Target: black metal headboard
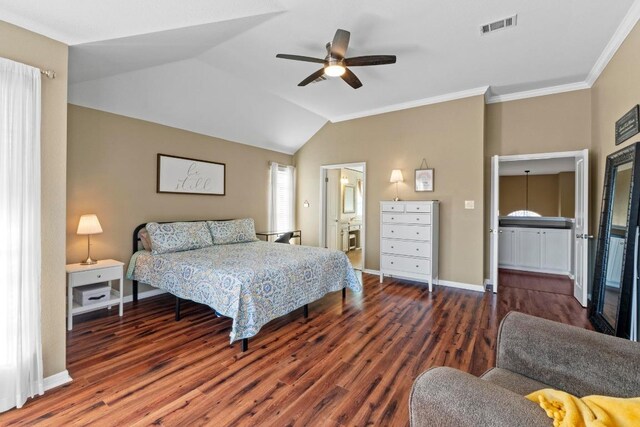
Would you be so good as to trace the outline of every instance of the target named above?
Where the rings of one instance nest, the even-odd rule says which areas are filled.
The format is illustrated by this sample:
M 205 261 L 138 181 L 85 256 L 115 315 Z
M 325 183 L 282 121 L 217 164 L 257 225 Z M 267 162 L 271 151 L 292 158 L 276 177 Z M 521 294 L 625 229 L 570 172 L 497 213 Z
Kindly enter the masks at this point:
M 135 227 L 132 237 L 132 254 L 140 250 L 140 242 L 139 231 L 146 227 L 147 223 L 143 223 Z M 165 221 L 149 221 L 152 222 L 156 222 L 162 224 L 177 222 L 194 222 L 217 221 L 230 221 L 233 219 L 201 219 L 203 220 Z M 133 301 L 137 303 L 138 297 L 138 281 L 134 280 L 133 279 L 132 284 Z

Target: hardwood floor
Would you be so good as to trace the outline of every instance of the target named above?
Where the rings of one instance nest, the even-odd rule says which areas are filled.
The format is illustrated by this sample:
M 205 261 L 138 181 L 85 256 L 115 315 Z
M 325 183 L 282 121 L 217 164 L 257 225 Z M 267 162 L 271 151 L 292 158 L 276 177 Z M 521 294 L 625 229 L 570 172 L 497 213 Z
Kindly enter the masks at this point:
M 573 286 L 573 282 L 568 276 L 521 271 L 505 269 L 499 269 L 499 282 L 500 286 L 504 286 L 559 294 L 572 296 L 574 291 Z
M 30 401 L 21 409 L 0 414 L 0 425 L 151 425 L 286 425 L 358 426 L 369 425 L 408 426 L 408 395 L 413 381 L 418 374 L 432 366 L 452 366 L 478 375 L 493 365 L 497 328 L 502 317 L 512 309 L 567 323 L 590 328 L 586 313 L 572 297 L 529 290 L 504 287 L 498 295 L 438 287 L 430 295 L 423 286 L 387 279 L 384 284 L 378 284 L 378 276 L 363 274 L 365 289 L 361 295 L 348 292 L 345 302 L 338 291 L 311 305 L 309 319 L 302 318 L 302 309 L 268 324 L 250 343 L 249 351 L 241 354 L 238 344 L 229 347 L 230 320 L 215 317 L 208 307 L 184 302 L 182 321 L 173 321 L 173 297 L 163 295 L 126 305 L 124 319 L 104 311 L 89 314 L 74 324 L 74 330 L 68 334 L 68 366 L 73 382 Z

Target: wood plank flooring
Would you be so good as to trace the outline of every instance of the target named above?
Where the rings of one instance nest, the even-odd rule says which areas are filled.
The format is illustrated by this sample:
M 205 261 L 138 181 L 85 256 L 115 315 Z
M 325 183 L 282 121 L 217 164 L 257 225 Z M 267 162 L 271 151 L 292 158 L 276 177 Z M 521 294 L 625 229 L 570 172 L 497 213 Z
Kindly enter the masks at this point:
M 187 302 L 183 304 L 183 319 L 176 323 L 173 317 L 173 298 L 167 295 L 142 300 L 136 305 L 126 304 L 124 319 L 105 310 L 85 315 L 68 335 L 68 366 L 73 382 L 30 401 L 21 409 L 0 414 L 0 425 L 107 425 L 111 426 L 178 425 L 255 426 L 259 425 L 380 426 L 408 426 L 408 397 L 411 386 L 418 374 L 432 366 L 451 366 L 479 375 L 493 365 L 497 330 L 500 321 L 509 310 L 516 310 L 590 329 L 586 313 L 572 297 L 531 290 L 504 287 L 498 295 L 438 287 L 430 295 L 422 285 L 387 279 L 380 285 L 377 276 L 364 274 L 364 292 L 358 295 L 348 291 L 346 301 L 338 291 L 310 305 L 310 318 L 303 319 L 302 309 L 268 324 L 250 343 L 249 352 L 241 353 L 238 345 L 229 346 L 230 319 L 216 318 L 208 307 Z
M 572 296 L 574 291 L 573 281 L 567 276 L 550 274 L 504 269 L 499 269 L 499 285 L 503 286 L 560 294 Z

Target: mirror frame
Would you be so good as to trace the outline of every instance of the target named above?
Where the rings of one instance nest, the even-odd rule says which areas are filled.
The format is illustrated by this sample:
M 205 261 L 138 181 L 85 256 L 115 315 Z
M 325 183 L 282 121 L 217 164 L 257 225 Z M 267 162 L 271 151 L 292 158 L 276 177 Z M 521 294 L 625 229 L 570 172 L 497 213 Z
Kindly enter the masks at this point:
M 593 286 L 591 303 L 589 309 L 589 317 L 592 323 L 598 331 L 624 338 L 629 338 L 630 334 L 631 311 L 633 284 L 635 277 L 634 267 L 635 241 L 635 228 L 638 224 L 640 201 L 640 190 L 636 185 L 640 180 L 640 162 L 640 152 L 637 142 L 607 156 L 597 245 Z M 625 233 L 625 250 L 623 260 L 616 326 L 612 326 L 604 317 L 602 313 L 609 251 L 609 241 L 611 236 L 612 206 L 615 188 L 615 172 L 618 166 L 632 162 L 632 173 L 629 196 L 629 206 L 627 214 L 627 229 Z
M 345 184 L 343 190 L 343 213 L 346 214 L 351 213 L 355 213 L 356 211 L 356 186 L 352 184 Z M 353 195 L 351 199 L 352 206 L 352 210 L 347 210 L 346 206 L 347 196 L 347 188 L 351 188 L 353 191 Z

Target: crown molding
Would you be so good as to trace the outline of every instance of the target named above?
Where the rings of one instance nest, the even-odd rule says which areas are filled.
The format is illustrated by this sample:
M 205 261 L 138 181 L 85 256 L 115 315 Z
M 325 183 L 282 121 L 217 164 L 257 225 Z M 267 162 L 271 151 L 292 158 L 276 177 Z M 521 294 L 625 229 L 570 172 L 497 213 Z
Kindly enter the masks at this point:
M 600 75 L 604 70 L 617 51 L 634 27 L 640 18 L 640 0 L 635 0 L 629 10 L 600 56 L 592 68 L 585 81 L 585 82 L 591 88 Z
M 489 89 L 488 85 L 476 88 L 446 94 L 438 96 L 405 102 L 374 109 L 338 116 L 329 117 L 329 120 L 333 123 L 382 114 L 412 108 L 435 104 L 476 96 L 485 95 Z
M 542 96 L 587 89 L 592 87 L 585 82 L 576 82 L 567 84 L 548 87 L 501 95 L 490 96 L 486 101 L 487 104 L 491 104 L 517 100 Z

